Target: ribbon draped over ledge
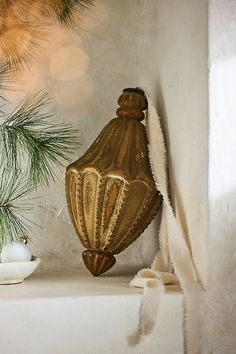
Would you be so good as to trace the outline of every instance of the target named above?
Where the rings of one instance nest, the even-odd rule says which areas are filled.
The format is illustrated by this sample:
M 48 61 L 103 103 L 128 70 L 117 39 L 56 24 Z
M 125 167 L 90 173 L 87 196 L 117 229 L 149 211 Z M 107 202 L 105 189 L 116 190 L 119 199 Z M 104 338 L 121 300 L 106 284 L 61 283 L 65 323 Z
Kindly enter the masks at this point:
M 160 248 L 150 268 L 140 270 L 130 284 L 131 286 L 144 288 L 144 292 L 141 312 L 140 325 L 138 339 L 138 344 L 142 345 L 143 340 L 154 330 L 158 315 L 158 309 L 161 304 L 161 298 L 165 291 L 165 285 L 179 283 L 183 292 L 184 300 L 183 316 L 184 328 L 184 341 L 185 353 L 195 354 L 199 353 L 199 303 L 201 292 L 201 287 L 199 284 L 195 267 L 183 230 L 179 221 L 175 215 L 168 196 L 168 185 L 166 163 L 166 152 L 163 134 L 160 123 L 160 119 L 154 106 L 151 101 L 149 94 L 145 91 L 148 102 L 147 122 L 146 127 L 148 137 L 149 153 L 153 175 L 157 188 L 163 196 L 163 200 L 162 215 L 159 236 L 160 244 Z M 172 271 L 173 266 L 174 274 Z

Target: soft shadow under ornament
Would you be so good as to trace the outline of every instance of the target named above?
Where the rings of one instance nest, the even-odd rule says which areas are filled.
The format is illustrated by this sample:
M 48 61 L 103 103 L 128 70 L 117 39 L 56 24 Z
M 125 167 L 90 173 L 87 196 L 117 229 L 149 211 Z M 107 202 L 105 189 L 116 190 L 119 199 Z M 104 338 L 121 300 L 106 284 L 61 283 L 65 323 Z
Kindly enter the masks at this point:
M 161 204 L 162 198 L 155 186 L 149 162 L 146 131 L 144 126 L 140 121 L 144 119 L 143 111 L 147 109 L 147 101 L 143 91 L 137 88 L 129 88 L 124 90 L 118 101 L 117 118 L 110 121 L 105 127 L 87 152 L 78 160 L 68 166 L 66 174 L 66 194 L 69 211 L 76 232 L 82 243 L 86 249 L 83 253 L 83 259 L 86 266 L 94 276 L 100 275 L 110 269 L 116 262 L 114 255 L 120 253 L 136 240 L 147 227 L 155 215 Z

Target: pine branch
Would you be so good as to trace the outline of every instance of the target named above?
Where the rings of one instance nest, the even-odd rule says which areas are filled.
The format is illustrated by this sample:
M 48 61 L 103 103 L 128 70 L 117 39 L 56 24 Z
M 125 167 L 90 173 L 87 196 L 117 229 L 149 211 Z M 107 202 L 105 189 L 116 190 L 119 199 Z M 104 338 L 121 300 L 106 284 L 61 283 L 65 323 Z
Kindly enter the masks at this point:
M 15 67 L 10 64 L 0 60 L 0 90 L 12 90 L 12 84 L 15 83 L 16 83 L 20 76 L 19 75 L 19 71 L 17 71 Z M 1 95 L 0 97 L 3 98 Z
M 12 0 L 8 2 L 0 0 L 0 17 L 2 13 L 4 18 L 7 15 L 11 16 L 16 19 L 18 23 L 36 23 L 39 25 L 42 20 L 46 18 L 51 22 L 56 20 L 60 23 L 70 27 L 74 27 L 76 25 L 82 20 L 84 12 L 92 7 L 94 3 L 94 0 L 34 0 L 32 3 L 32 0 Z
M 6 117 L 4 122 L 0 126 L 0 136 L 1 134 L 3 161 L 7 160 L 7 168 L 15 172 L 20 169 L 22 156 L 28 159 L 27 169 L 28 171 L 28 182 L 35 187 L 40 184 L 48 184 L 50 179 L 55 179 L 55 168 L 64 165 L 65 162 L 69 160 L 69 157 L 78 146 L 77 131 L 72 129 L 68 124 L 53 124 L 48 121 L 51 115 L 44 113 L 49 101 L 47 94 L 37 93 L 36 94 L 27 96 L 13 112 Z
M 75 27 L 82 19 L 85 10 L 86 10 L 90 9 L 93 5 L 94 1 L 92 0 L 50 0 L 49 2 L 48 0 L 46 7 L 46 11 L 47 13 L 50 18 L 55 18 L 62 24 L 66 25 L 70 27 Z
M 25 175 L 10 174 L 6 169 L 1 168 L 0 171 L 1 175 L 0 184 L 0 245 L 2 246 L 8 242 L 16 239 L 22 234 L 26 235 L 31 228 L 34 223 L 28 219 L 26 215 L 30 210 L 29 200 L 27 198 L 32 190 L 31 186 L 26 182 Z

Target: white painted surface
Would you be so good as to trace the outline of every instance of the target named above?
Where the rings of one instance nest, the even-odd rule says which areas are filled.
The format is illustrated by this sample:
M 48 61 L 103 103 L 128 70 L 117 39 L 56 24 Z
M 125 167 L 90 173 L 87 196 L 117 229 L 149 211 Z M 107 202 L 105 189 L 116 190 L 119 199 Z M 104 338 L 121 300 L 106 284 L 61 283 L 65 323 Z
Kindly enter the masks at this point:
M 123 88 L 141 85 L 143 81 L 143 72 L 144 66 L 149 78 L 146 83 L 156 80 L 152 77 L 156 69 L 156 60 L 151 60 L 150 52 L 156 42 L 155 21 L 154 15 L 156 10 L 156 5 L 155 1 L 98 0 L 77 31 L 71 32 L 62 27 L 54 27 L 50 41 L 38 65 L 33 66 L 30 72 L 25 74 L 25 81 L 21 87 L 23 92 L 8 92 L 7 97 L 13 104 L 29 91 L 46 90 L 52 98 L 51 112 L 55 114 L 55 120 L 73 124 L 73 128 L 79 128 L 82 148 L 71 157 L 72 161 L 81 156 L 94 140 L 104 126 L 115 116 L 115 112 L 118 106 L 116 102 Z M 51 184 L 49 189 L 45 188 L 37 192 L 37 196 L 42 195 L 41 199 L 34 201 L 35 207 L 32 211 L 32 218 L 43 228 L 37 230 L 37 235 L 33 236 L 32 249 L 33 254 L 38 255 L 42 258 L 41 269 L 66 269 L 72 267 L 79 269 L 84 268 L 81 255 L 83 249 L 71 225 L 67 209 L 64 192 L 64 171 L 58 173 L 59 179 L 56 184 Z M 133 244 L 124 252 L 117 256 L 117 262 L 114 268 L 115 272 L 125 272 L 136 271 L 142 267 L 150 264 L 158 247 L 157 234 L 157 221 L 155 221 L 140 239 Z M 139 36 L 149 44 L 139 49 Z
M 209 59 L 210 77 L 209 85 L 210 99 L 210 124 L 209 145 L 210 149 L 209 160 L 209 207 L 210 213 L 209 222 L 210 226 L 209 241 L 209 283 L 204 312 L 203 338 L 202 353 L 207 354 L 211 353 L 218 354 L 234 354 L 236 350 L 235 324 L 236 320 L 236 300 L 235 296 L 236 280 L 235 270 L 236 266 L 236 163 L 236 107 L 235 103 L 236 81 L 236 2 L 232 0 L 210 0 L 209 5 L 209 49 L 210 55 Z
M 179 205 L 182 210 L 180 217 L 187 233 L 191 239 L 193 255 L 200 277 L 203 281 L 206 262 L 204 253 L 207 223 L 207 71 L 206 67 L 207 49 L 207 1 L 168 0 L 132 1 L 98 0 L 77 32 L 71 32 L 61 28 L 54 28 L 51 40 L 39 64 L 35 66 L 25 75 L 24 92 L 9 92 L 7 98 L 12 102 L 19 100 L 25 92 L 43 89 L 49 92 L 52 99 L 51 110 L 58 121 L 64 120 L 79 129 L 82 145 L 81 149 L 71 157 L 73 161 L 86 150 L 107 122 L 114 117 L 117 106 L 116 100 L 124 87 L 142 85 L 151 91 L 151 95 L 158 104 L 159 111 L 162 116 L 169 149 L 171 184 L 174 194 L 174 204 Z M 37 236 L 33 237 L 32 252 L 42 258 L 42 269 L 64 269 L 72 267 L 83 268 L 81 253 L 83 249 L 74 232 L 68 214 L 65 200 L 63 174 L 59 172 L 57 183 L 41 190 L 41 199 L 36 202 L 31 216 L 42 228 L 37 231 Z M 157 249 L 157 221 L 154 221 L 145 234 L 124 252 L 117 256 L 117 262 L 114 268 L 116 272 L 133 271 L 150 264 Z
M 156 101 L 159 113 L 163 120 L 164 131 L 168 145 L 170 177 L 173 204 L 185 232 L 191 243 L 190 247 L 199 277 L 202 282 L 206 283 L 206 271 L 207 263 L 206 250 L 208 227 L 208 99 L 207 41 L 208 25 L 207 0 L 198 1 L 180 0 L 157 0 L 156 5 L 155 19 L 156 27 L 156 33 L 155 46 L 145 47 L 145 37 L 140 39 L 143 48 L 142 57 L 142 80 L 146 86 L 150 87 L 154 103 Z M 149 60 L 156 65 L 145 66 L 144 54 L 149 47 Z
M 182 340 L 182 294 L 175 288 L 170 288 L 164 296 L 162 307 L 161 325 L 159 330 L 148 343 L 141 347 L 132 346 L 131 337 L 135 332 L 137 328 L 142 291 L 128 286 L 131 277 L 108 277 L 94 278 L 82 275 L 77 272 L 44 274 L 33 276 L 22 284 L 0 287 L 0 329 L 0 344 L 1 354 L 92 354 L 97 353 L 112 354 L 153 354 L 157 353 L 174 354 L 179 354 L 183 353 Z
M 40 63 L 25 76 L 24 91 L 44 89 L 52 96 L 52 111 L 59 121 L 63 120 L 80 129 L 82 148 L 76 155 L 80 156 L 89 146 L 106 123 L 114 117 L 117 98 L 124 87 L 142 85 L 149 89 L 162 117 L 169 150 L 171 185 L 173 192 L 173 203 L 181 208 L 182 212 L 177 211 L 187 233 L 191 239 L 193 256 L 201 279 L 205 283 L 206 257 L 205 251 L 207 228 L 208 130 L 207 95 L 207 1 L 179 0 L 132 0 L 99 0 L 77 33 L 67 32 L 55 27 L 53 39 Z M 121 295 L 118 288 L 110 282 L 114 296 L 103 294 L 93 300 L 89 301 L 89 297 L 76 296 L 78 289 L 73 275 L 66 277 L 62 274 L 62 284 L 54 277 L 49 279 L 35 278 L 35 284 L 26 282 L 19 288 L 0 288 L 0 297 L 5 292 L 6 299 L 0 302 L 0 311 L 9 315 L 0 317 L 1 328 L 12 328 L 11 338 L 0 333 L 0 346 L 3 339 L 7 350 L 12 354 L 12 337 L 18 338 L 14 343 L 25 354 L 26 342 L 20 338 L 26 338 L 31 349 L 41 337 L 42 351 L 34 354 L 61 353 L 75 354 L 92 332 L 93 339 L 87 353 L 94 353 L 94 348 L 101 344 L 104 353 L 118 352 L 128 354 L 127 343 L 123 339 L 136 328 L 141 294 Z M 43 227 L 33 239 L 32 251 L 43 258 L 42 269 L 54 269 L 83 268 L 81 254 L 82 248 L 70 223 L 64 196 L 63 174 L 59 172 L 59 181 L 48 189 L 39 191 L 42 197 L 31 216 Z M 139 354 L 157 354 L 157 348 L 161 348 L 163 354 L 182 353 L 181 317 L 182 299 L 169 297 L 166 306 L 162 306 L 160 337 L 153 336 L 149 343 L 149 352 L 142 350 Z M 153 223 L 148 232 L 126 251 L 117 257 L 116 273 L 135 271 L 150 263 L 157 248 L 157 223 Z M 23 93 L 12 93 L 8 97 L 10 101 L 18 100 Z M 71 353 L 64 349 L 71 345 Z M 111 330 L 115 322 L 117 331 Z M 124 322 L 128 312 L 129 322 Z M 67 48 L 68 57 L 62 49 Z M 85 328 L 82 333 L 81 322 Z M 24 289 L 22 297 L 20 289 Z M 52 290 L 54 295 L 48 296 Z M 84 350 L 78 354 L 86 354 Z

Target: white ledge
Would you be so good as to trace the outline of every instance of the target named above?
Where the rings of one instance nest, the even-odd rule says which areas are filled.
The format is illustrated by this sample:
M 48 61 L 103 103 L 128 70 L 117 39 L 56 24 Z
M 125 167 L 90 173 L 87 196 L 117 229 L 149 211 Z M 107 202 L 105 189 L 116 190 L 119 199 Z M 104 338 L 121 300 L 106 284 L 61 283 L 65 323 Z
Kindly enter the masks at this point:
M 144 354 L 142 350 L 136 346 L 131 345 L 129 338 L 135 333 L 138 327 L 140 306 L 142 297 L 142 290 L 128 287 L 132 276 L 106 276 L 95 278 L 72 271 L 60 273 L 39 273 L 32 276 L 21 284 L 0 286 L 0 346 L 2 354 L 127 354 L 131 353 Z M 165 354 L 182 353 L 182 294 L 175 288 L 169 288 L 165 295 L 160 316 L 164 316 L 162 322 L 162 329 L 159 336 L 145 350 L 145 354 L 154 354 L 158 353 Z M 167 329 L 167 333 L 161 333 Z

